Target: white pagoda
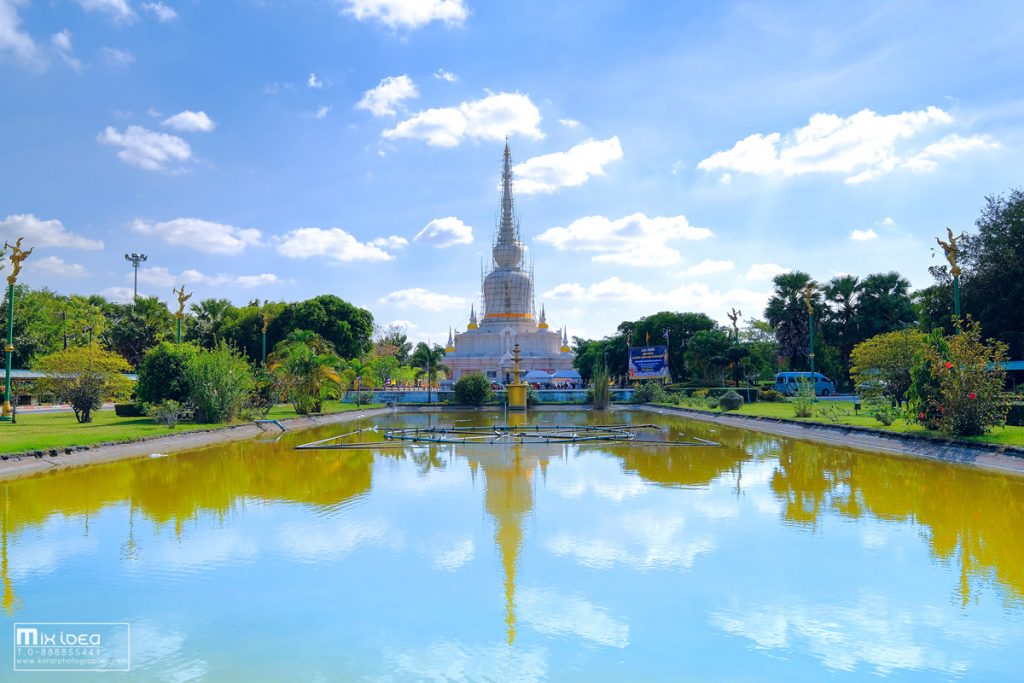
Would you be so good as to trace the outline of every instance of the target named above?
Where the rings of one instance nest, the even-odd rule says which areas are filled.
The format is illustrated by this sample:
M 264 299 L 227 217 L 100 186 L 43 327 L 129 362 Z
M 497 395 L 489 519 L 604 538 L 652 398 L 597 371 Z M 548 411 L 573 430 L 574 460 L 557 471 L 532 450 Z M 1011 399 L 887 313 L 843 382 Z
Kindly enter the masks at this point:
M 520 240 L 519 223 L 514 208 L 510 151 L 506 140 L 504 153 L 500 220 L 492 251 L 492 268 L 482 280 L 482 311 L 478 321 L 475 307 L 471 308 L 468 327 L 465 332 L 449 336 L 444 364 L 449 367 L 453 381 L 466 373 L 480 372 L 489 379 L 507 384 L 512 381 L 513 347 L 519 343 L 521 371 L 542 370 L 551 373 L 572 368 L 573 355 L 568 345 L 567 332 L 550 331 L 543 306 L 538 320 L 535 316 L 533 272 L 523 268 L 525 247 Z

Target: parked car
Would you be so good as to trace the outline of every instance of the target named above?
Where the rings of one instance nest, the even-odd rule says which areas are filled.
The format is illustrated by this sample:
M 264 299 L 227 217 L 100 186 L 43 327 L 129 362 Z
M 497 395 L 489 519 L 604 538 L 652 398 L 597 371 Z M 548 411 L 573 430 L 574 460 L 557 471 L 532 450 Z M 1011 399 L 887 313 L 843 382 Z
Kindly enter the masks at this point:
M 809 372 L 781 372 L 776 374 L 774 387 L 776 391 L 791 396 L 797 393 L 800 382 L 810 382 L 813 374 Z M 830 396 L 836 393 L 834 383 L 829 379 L 820 373 L 814 372 L 813 377 L 815 395 Z

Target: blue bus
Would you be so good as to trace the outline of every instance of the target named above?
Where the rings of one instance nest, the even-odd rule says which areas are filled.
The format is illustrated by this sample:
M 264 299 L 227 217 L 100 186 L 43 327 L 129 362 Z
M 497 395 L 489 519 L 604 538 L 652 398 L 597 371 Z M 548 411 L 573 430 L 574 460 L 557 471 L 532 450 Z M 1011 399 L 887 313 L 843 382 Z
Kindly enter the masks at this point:
M 791 396 L 797 393 L 800 382 L 810 382 L 813 375 L 809 372 L 780 372 L 775 375 L 775 391 Z M 830 396 L 835 394 L 836 390 L 832 381 L 820 373 L 814 372 L 813 376 L 815 395 Z

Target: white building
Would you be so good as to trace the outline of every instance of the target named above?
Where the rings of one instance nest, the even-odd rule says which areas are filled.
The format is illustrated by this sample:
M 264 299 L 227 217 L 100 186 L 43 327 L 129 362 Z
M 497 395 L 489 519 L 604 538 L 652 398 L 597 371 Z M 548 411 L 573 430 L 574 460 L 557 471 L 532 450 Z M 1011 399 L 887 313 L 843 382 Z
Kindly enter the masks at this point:
M 570 350 L 566 331 L 556 332 L 549 329 L 543 307 L 538 320 L 535 316 L 533 272 L 523 269 L 525 248 L 520 240 L 518 219 L 514 210 L 510 151 L 506 141 L 504 153 L 500 220 L 492 251 L 492 268 L 482 281 L 482 302 L 481 319 L 477 319 L 475 308 L 471 309 L 468 327 L 465 332 L 449 337 L 444 364 L 449 367 L 453 381 L 466 373 L 480 372 L 490 379 L 504 383 L 512 381 L 512 349 L 517 342 L 520 347 L 520 367 L 522 371 L 543 370 L 549 373 L 572 368 L 573 355 Z

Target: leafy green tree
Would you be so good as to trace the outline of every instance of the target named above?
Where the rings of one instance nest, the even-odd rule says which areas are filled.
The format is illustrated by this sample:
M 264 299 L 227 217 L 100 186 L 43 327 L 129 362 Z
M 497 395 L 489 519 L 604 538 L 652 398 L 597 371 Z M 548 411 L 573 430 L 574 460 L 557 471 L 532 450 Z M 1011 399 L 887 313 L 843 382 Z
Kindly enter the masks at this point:
M 186 337 L 189 341 L 193 341 L 201 347 L 208 349 L 214 348 L 223 336 L 222 329 L 226 322 L 237 316 L 237 310 L 228 299 L 208 298 L 191 305 L 191 312 L 194 320 Z
M 732 341 L 729 334 L 719 329 L 713 330 L 703 330 L 696 333 L 689 342 L 685 356 L 686 366 L 693 377 L 705 383 L 714 383 L 721 380 L 721 372 L 728 361 L 726 354 L 732 346 Z
M 106 347 L 123 356 L 133 368 L 138 368 L 146 351 L 164 340 L 171 340 L 172 332 L 175 328 L 175 318 L 163 303 L 155 297 L 143 297 L 139 296 L 132 304 L 114 305 L 108 315 L 108 326 L 102 335 L 102 342 Z
M 878 334 L 904 328 L 914 323 L 916 319 L 914 308 L 909 293 L 910 283 L 897 272 L 871 274 L 860 281 L 856 317 L 856 329 L 860 338 L 869 338 Z
M 273 320 L 289 305 L 282 302 L 261 302 L 254 300 L 243 307 L 234 309 L 221 323 L 219 329 L 219 336 L 230 345 L 238 349 L 253 362 L 259 362 L 262 352 L 262 327 L 265 313 Z M 276 328 L 271 323 L 267 337 L 268 351 L 285 338 L 295 328 L 285 329 L 281 327 Z
M 353 358 L 346 363 L 342 373 L 343 384 L 347 389 L 354 390 L 373 388 L 377 386 L 377 376 L 374 367 L 367 358 Z
M 268 340 L 279 340 L 284 338 L 289 331 L 296 329 L 311 330 L 333 344 L 337 354 L 346 359 L 360 357 L 372 348 L 373 317 L 369 311 L 355 306 L 333 295 L 322 295 L 294 304 L 288 304 L 271 322 L 268 331 Z
M 381 330 L 375 335 L 374 352 L 378 357 L 393 356 L 401 366 L 406 364 L 414 346 L 408 339 L 405 328 L 395 325 L 390 325 Z
M 860 280 L 854 275 L 844 275 L 833 278 L 822 287 L 824 303 L 823 317 L 820 328 L 823 338 L 837 348 L 843 368 L 848 366 L 849 357 L 854 345 L 862 339 L 857 320 L 860 289 Z M 845 369 L 842 374 L 846 375 Z
M 913 293 L 912 298 L 917 314 L 918 324 L 922 330 L 929 331 L 937 329 L 946 334 L 952 334 L 955 330 L 953 323 L 953 294 L 952 279 L 946 267 L 933 266 L 928 270 L 936 280 L 937 284 L 924 288 Z
M 926 336 L 917 330 L 906 329 L 877 335 L 856 345 L 851 354 L 851 376 L 855 385 L 863 395 L 870 397 L 880 395 L 898 404 L 905 402 L 912 383 L 911 371 L 916 364 L 920 362 L 920 355 L 926 346 Z
M 340 393 L 342 380 L 338 370 L 344 363 L 333 351 L 331 344 L 314 333 L 306 331 L 294 331 L 288 339 L 277 346 L 273 355 L 269 360 L 271 372 L 277 377 L 278 381 L 297 413 L 301 414 L 318 413 L 322 410 L 322 401 Z
M 765 311 L 765 319 L 773 326 L 781 355 L 789 359 L 789 367 L 808 367 L 809 327 L 808 315 L 803 296 L 804 287 L 815 284 L 809 274 L 797 271 L 779 274 L 773 279 L 774 291 L 767 304 Z M 815 317 L 820 320 L 820 296 L 816 292 L 812 299 L 812 305 L 815 309 Z
M 162 342 L 147 351 L 138 369 L 138 381 L 136 387 L 136 397 L 139 403 L 158 404 L 166 400 L 172 400 L 182 404 L 187 403 L 189 399 L 189 388 L 186 377 L 186 369 L 189 362 L 198 354 L 199 350 L 195 345 L 188 343 L 177 344 L 168 342 Z
M 632 346 L 646 345 L 649 338 L 651 345 L 661 345 L 665 344 L 664 333 L 666 329 L 669 333 L 668 358 L 670 375 L 676 382 L 686 378 L 685 354 L 690 340 L 698 332 L 712 330 L 717 327 L 717 323 L 704 313 L 663 311 L 634 321 L 624 321 L 617 326 L 618 336 L 625 339 L 627 331 L 632 331 Z M 622 375 L 627 374 L 624 368 Z M 619 373 L 612 372 L 613 376 Z
M 385 355 L 383 356 L 372 356 L 368 358 L 368 364 L 373 375 L 374 379 L 373 386 L 387 386 L 388 382 L 395 382 L 397 373 L 400 367 L 400 363 L 394 355 Z
M 989 196 L 976 223 L 977 233 L 965 235 L 961 242 L 961 281 L 962 313 L 974 317 L 986 334 L 1007 344 L 1010 358 L 1024 358 L 1024 187 L 1010 190 L 1008 196 Z
M 123 374 L 131 369 L 125 359 L 117 354 L 93 346 L 59 351 L 40 358 L 35 368 L 48 375 L 36 381 L 36 386 L 41 393 L 51 393 L 60 401 L 70 403 L 79 424 L 92 422 L 92 411 L 99 409 L 104 400 L 122 398 L 131 392 L 131 381 Z
M 480 373 L 470 373 L 461 376 L 459 380 L 454 384 L 454 391 L 456 400 L 459 404 L 478 406 L 488 401 L 494 396 L 489 381 Z
M 253 386 L 253 376 L 249 365 L 245 358 L 222 341 L 215 349 L 201 351 L 186 364 L 186 379 L 189 389 L 189 398 L 195 410 L 195 421 L 202 423 L 214 423 L 230 421 L 244 406 Z
M 427 380 L 428 398 L 428 403 L 430 400 L 430 394 L 431 388 L 437 380 L 439 370 L 443 367 L 441 362 L 445 355 L 445 351 L 443 347 L 436 345 L 432 347 L 423 342 L 419 342 L 413 352 L 410 361 L 412 365 L 422 370 L 425 375 Z

